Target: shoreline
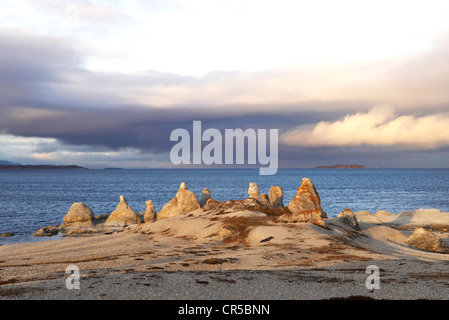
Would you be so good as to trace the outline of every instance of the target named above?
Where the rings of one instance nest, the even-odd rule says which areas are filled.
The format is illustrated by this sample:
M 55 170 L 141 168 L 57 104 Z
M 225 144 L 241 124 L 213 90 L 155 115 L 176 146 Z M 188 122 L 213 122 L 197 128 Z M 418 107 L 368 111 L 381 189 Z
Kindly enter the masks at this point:
M 213 199 L 205 187 L 200 200 L 182 182 L 176 195 L 159 212 L 155 211 L 152 200 L 146 201 L 146 212 L 135 213 L 122 195 L 115 210 L 111 214 L 94 216 L 90 207 L 83 203 L 74 203 L 60 225 L 44 227 L 34 234 L 42 236 L 64 234 L 63 239 L 0 246 L 0 299 L 164 299 L 202 300 L 221 299 L 351 299 L 355 297 L 374 299 L 445 299 L 449 280 L 449 213 L 434 209 L 406 211 L 396 215 L 382 210 L 372 214 L 366 211 L 354 212 L 346 208 L 337 217 L 329 218 L 321 207 L 320 198 L 311 180 L 303 177 L 302 183 L 288 205 L 284 205 L 282 187 L 272 185 L 269 195 L 260 192 L 257 184 L 250 182 L 247 199 L 222 202 Z M 69 281 L 76 279 L 81 289 L 71 289 Z
M 252 229 L 244 242 L 226 243 L 216 238 L 204 236 L 194 240 L 193 235 L 202 234 L 186 224 L 186 219 L 194 218 L 201 229 L 205 218 L 210 221 L 211 216 L 198 211 L 188 218 L 184 216 L 161 220 L 148 225 L 130 226 L 125 230 L 116 234 L 75 237 L 32 243 L 13 244 L 0 247 L 1 256 L 0 299 L 109 299 L 192 300 L 238 299 L 249 300 L 300 299 L 347 299 L 351 297 L 400 300 L 405 299 L 445 299 L 449 280 L 448 264 L 449 255 L 424 251 L 406 245 L 403 241 L 413 231 L 359 221 L 360 231 L 353 230 L 344 225 L 336 218 L 326 219 L 328 229 L 307 223 L 261 226 Z M 365 268 L 374 264 L 380 268 L 380 290 L 368 290 L 365 285 L 368 275 Z M 66 267 L 76 265 L 80 271 L 81 290 L 68 290 L 65 284 L 68 277 Z M 274 238 L 269 241 L 260 242 L 270 234 Z M 233 212 L 238 215 L 248 212 Z

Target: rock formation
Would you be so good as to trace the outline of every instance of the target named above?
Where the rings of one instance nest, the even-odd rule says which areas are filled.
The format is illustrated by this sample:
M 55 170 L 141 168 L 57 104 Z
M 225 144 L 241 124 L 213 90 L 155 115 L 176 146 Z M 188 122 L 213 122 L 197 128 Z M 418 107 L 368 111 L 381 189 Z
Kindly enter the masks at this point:
M 188 190 L 186 184 L 182 182 L 178 191 L 175 197 L 166 204 L 165 204 L 161 210 L 158 214 L 158 218 L 165 218 L 174 216 L 182 214 L 199 209 L 200 209 L 200 205 L 196 196 L 194 193 Z
M 320 198 L 311 180 L 307 178 L 303 178 L 301 186 L 297 189 L 297 193 L 291 200 L 287 207 L 286 207 L 289 212 L 283 215 L 279 219 L 280 221 L 289 222 L 309 222 L 324 227 L 325 225 L 323 218 L 327 218 L 326 213 L 321 209 Z
M 52 226 L 44 227 L 33 233 L 32 236 L 43 237 L 49 237 L 57 235 L 61 230 L 61 227 L 60 227 L 56 225 L 54 226 Z
M 137 224 L 141 221 L 140 220 L 138 216 L 135 212 L 128 204 L 125 198 L 121 194 L 120 199 L 120 201 L 115 210 L 110 214 L 105 223 L 110 224 L 124 224 L 122 223 L 131 224 Z
M 358 222 L 360 222 L 372 224 L 381 224 L 382 222 L 378 217 L 370 213 L 369 211 L 363 210 L 364 211 L 354 212 L 353 212 Z
M 253 198 L 249 198 L 241 200 L 228 200 L 225 202 L 220 202 L 213 199 L 209 199 L 207 203 L 203 208 L 204 211 L 225 212 L 233 212 L 237 211 L 246 210 L 254 211 L 261 210 L 269 208 L 270 207 L 261 203 L 257 200 Z
M 145 202 L 146 206 L 146 210 L 145 213 L 143 217 L 144 223 L 148 223 L 153 222 L 157 219 L 157 215 L 152 200 L 149 200 Z
M 8 232 L 2 232 L 4 233 L 0 233 L 0 237 L 4 238 L 5 237 L 11 237 L 15 235 L 14 233 Z
M 436 209 L 420 209 L 413 211 L 404 211 L 397 215 L 393 215 L 394 219 L 390 219 L 391 224 L 395 225 L 399 225 L 403 228 L 405 228 L 413 230 L 417 227 L 425 227 L 434 231 L 442 231 L 447 232 L 449 229 L 449 213 Z
M 345 225 L 350 227 L 356 230 L 360 230 L 360 226 L 359 225 L 356 217 L 353 212 L 349 209 L 345 209 L 337 215 L 337 220 L 341 222 Z
M 92 221 L 96 218 L 95 217 L 90 207 L 83 203 L 79 202 L 80 203 L 74 203 L 71 207 L 68 212 L 63 219 L 63 224 L 62 222 L 61 227 L 71 227 L 75 226 L 90 227 L 94 226 Z
M 410 245 L 419 249 L 439 253 L 449 253 L 449 247 L 443 242 L 444 241 L 432 232 L 421 227 L 417 227 L 411 236 L 406 240 L 406 244 Z
M 387 217 L 395 217 L 395 215 L 394 214 L 384 210 L 381 210 L 377 211 L 374 215 L 374 216 L 382 218 Z
M 269 193 L 269 199 L 270 205 L 274 208 L 283 208 L 284 206 L 283 200 L 284 194 L 282 188 L 279 186 L 271 186 Z
M 248 191 L 249 199 L 254 199 L 258 201 L 261 205 L 266 206 L 270 206 L 270 203 L 268 195 L 264 193 L 260 194 L 260 192 L 259 188 L 257 184 L 251 182 L 250 184 L 249 182 L 249 187 Z
M 249 193 L 249 198 L 257 198 L 259 196 L 260 192 L 258 185 L 256 183 L 250 182 L 249 184 L 248 195 Z
M 202 191 L 202 196 L 200 201 L 199 202 L 201 208 L 203 208 L 206 204 L 209 199 L 211 199 L 210 191 L 206 188 L 205 187 Z

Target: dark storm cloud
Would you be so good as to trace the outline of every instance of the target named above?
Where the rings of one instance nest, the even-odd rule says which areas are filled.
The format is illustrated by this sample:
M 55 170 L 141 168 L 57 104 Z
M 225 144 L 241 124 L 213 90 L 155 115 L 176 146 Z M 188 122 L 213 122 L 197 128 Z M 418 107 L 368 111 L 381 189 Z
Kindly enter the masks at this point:
M 191 132 L 193 120 L 202 120 L 203 129 L 216 128 L 223 132 L 227 128 L 265 128 L 282 129 L 287 126 L 316 121 L 318 116 L 313 114 L 285 114 L 281 115 L 263 114 L 252 114 L 242 115 L 238 113 L 215 114 L 212 112 L 206 113 L 202 110 L 198 110 L 194 108 L 180 108 L 162 109 L 149 107 L 144 109 L 136 106 L 122 106 L 120 107 L 104 109 L 86 108 L 74 110 L 49 111 L 48 115 L 41 117 L 22 118 L 19 116 L 0 118 L 0 128 L 10 134 L 19 136 L 38 137 L 50 137 L 58 139 L 66 144 L 77 145 L 105 146 L 114 149 L 130 147 L 152 152 L 167 151 L 171 148 L 172 144 L 169 140 L 171 131 L 177 128 L 184 128 Z
M 343 111 L 320 114 L 309 111 L 296 112 L 291 105 L 279 106 L 284 112 L 270 112 L 256 105 L 235 105 L 229 108 L 217 108 L 213 105 L 196 106 L 192 103 L 168 108 L 160 108 L 127 103 L 125 97 L 130 91 L 138 95 L 145 95 L 141 92 L 147 87 L 179 85 L 185 83 L 204 86 L 204 79 L 150 71 L 140 75 L 128 75 L 109 73 L 94 73 L 86 71 L 81 67 L 82 59 L 75 49 L 75 45 L 57 37 L 41 37 L 21 35 L 12 37 L 6 33 L 0 33 L 0 89 L 1 94 L 0 131 L 14 135 L 29 137 L 48 137 L 55 138 L 68 145 L 82 145 L 115 149 L 132 147 L 144 151 L 158 152 L 170 150 L 171 144 L 169 140 L 171 131 L 176 128 L 191 129 L 193 120 L 202 120 L 204 128 L 217 128 L 221 130 L 228 128 L 277 128 L 282 129 L 305 123 L 313 123 L 324 118 L 333 119 L 336 115 L 341 116 Z M 307 110 L 307 106 L 297 105 L 298 109 Z M 220 77 L 216 74 L 208 77 Z
M 73 67 L 80 62 L 80 57 L 70 46 L 68 41 L 64 41 L 56 37 L 32 36 L 17 33 L 13 34 L 0 31 L 0 67 L 2 71 L 1 75 L 1 79 L 14 83 L 21 81 L 37 82 L 60 81 L 63 79 L 62 75 L 68 71 L 73 71 Z
M 51 37 L 31 37 L 24 34 L 11 34 L 0 31 L 0 102 L 2 108 L 27 104 L 38 103 L 44 101 L 49 91 L 47 87 L 56 82 L 63 82 L 67 74 L 72 73 L 76 71 L 76 66 L 80 60 L 80 56 L 71 48 L 69 44 L 57 38 Z

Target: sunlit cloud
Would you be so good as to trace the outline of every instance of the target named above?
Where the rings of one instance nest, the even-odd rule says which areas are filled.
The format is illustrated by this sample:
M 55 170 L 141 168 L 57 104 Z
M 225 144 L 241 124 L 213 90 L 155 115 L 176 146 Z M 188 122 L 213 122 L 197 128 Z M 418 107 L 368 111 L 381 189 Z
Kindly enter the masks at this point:
M 219 128 L 277 128 L 283 134 L 280 155 L 289 161 L 305 155 L 305 149 L 314 149 L 307 157 L 309 163 L 331 154 L 335 158 L 348 152 L 359 157 L 368 151 L 407 150 L 402 152 L 422 151 L 431 159 L 447 145 L 449 69 L 449 2 L 445 0 L 413 1 L 299 0 L 266 1 L 262 0 L 239 1 L 187 0 L 154 1 L 62 0 L 23 1 L 3 0 L 0 12 L 0 131 L 0 159 L 26 163 L 51 162 L 60 164 L 75 163 L 88 166 L 120 166 L 134 167 L 163 166 L 167 163 L 170 131 L 178 127 L 189 128 L 194 120 L 202 120 L 205 126 Z M 448 166 L 444 156 L 440 155 L 439 165 Z
M 281 137 L 281 141 L 286 144 L 294 146 L 323 147 L 321 146 L 356 146 L 367 145 L 378 146 L 400 146 L 415 149 L 430 149 L 449 145 L 449 113 L 445 113 L 421 116 L 395 115 L 393 108 L 388 106 L 373 107 L 369 112 L 364 113 L 360 112 L 348 115 L 340 120 L 332 122 L 322 121 L 313 126 L 301 126 L 283 133 Z

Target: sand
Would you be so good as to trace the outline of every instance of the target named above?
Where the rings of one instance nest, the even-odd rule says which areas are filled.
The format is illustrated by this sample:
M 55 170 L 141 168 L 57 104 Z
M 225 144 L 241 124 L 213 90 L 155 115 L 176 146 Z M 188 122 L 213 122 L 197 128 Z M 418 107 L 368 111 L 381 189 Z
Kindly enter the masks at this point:
M 115 234 L 68 237 L 60 240 L 0 246 L 0 299 L 184 299 L 269 299 L 348 299 L 352 297 L 380 299 L 446 299 L 449 282 L 449 255 L 423 251 L 406 245 L 405 241 L 413 230 L 386 223 L 369 223 L 359 220 L 360 231 L 342 224 L 339 219 L 326 219 L 326 228 L 307 223 L 279 223 L 266 214 L 252 211 L 224 212 L 204 212 L 200 209 L 188 214 L 160 220 L 153 223 L 130 226 Z M 67 266 L 75 265 L 80 271 L 80 288 L 71 290 L 66 287 Z M 366 283 L 371 274 L 367 272 L 367 266 L 376 265 L 379 270 L 379 289 L 367 288 Z M 439 232 L 441 238 L 447 242 L 447 233 Z

